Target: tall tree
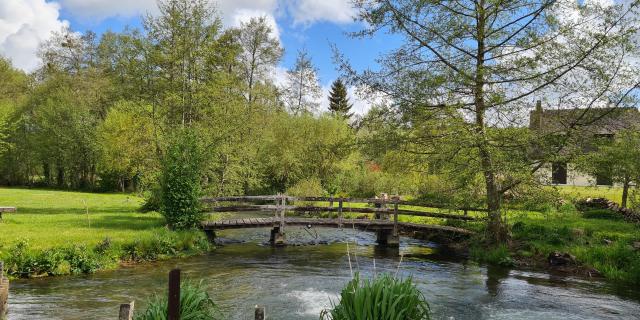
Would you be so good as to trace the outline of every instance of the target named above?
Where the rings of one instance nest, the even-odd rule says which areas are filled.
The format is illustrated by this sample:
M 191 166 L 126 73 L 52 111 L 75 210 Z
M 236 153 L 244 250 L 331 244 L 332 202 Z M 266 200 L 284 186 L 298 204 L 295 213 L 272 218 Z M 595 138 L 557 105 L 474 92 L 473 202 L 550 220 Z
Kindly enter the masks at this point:
M 256 99 L 256 86 L 259 82 L 264 80 L 268 73 L 277 63 L 281 59 L 284 52 L 279 41 L 273 34 L 274 30 L 269 25 L 266 17 L 251 18 L 248 22 L 243 22 L 240 27 L 239 36 L 239 42 L 242 49 L 240 56 L 240 61 L 243 67 L 243 75 L 246 83 L 247 89 L 246 97 L 249 104 L 253 103 Z
M 562 149 L 562 143 L 544 150 L 549 152 L 534 159 L 528 158 L 530 146 L 543 139 L 512 127 L 522 126 L 533 96 L 542 95 L 567 107 L 580 106 L 586 110 L 614 101 L 614 105 L 627 104 L 638 81 L 626 59 L 638 50 L 629 42 L 637 32 L 638 2 L 614 4 L 591 1 L 584 2 L 547 0 L 458 0 L 454 1 L 386 0 L 357 0 L 355 4 L 366 27 L 353 36 L 368 37 L 386 31 L 399 34 L 405 41 L 398 49 L 380 58 L 381 70 L 355 71 L 338 52 L 336 58 L 351 82 L 388 96 L 411 130 L 406 140 L 421 146 L 420 153 L 440 156 L 454 176 L 480 176 L 484 183 L 484 190 L 489 219 L 487 226 L 488 240 L 494 243 L 506 242 L 508 234 L 502 208 L 503 195 L 516 186 L 533 178 L 533 174 Z M 581 124 L 581 117 L 554 134 L 568 142 L 573 128 Z
M 338 79 L 333 82 L 329 96 L 329 110 L 336 116 L 341 117 L 345 119 L 349 119 L 354 114 L 350 112 L 352 105 L 347 96 L 347 91 L 345 86 L 341 79 Z
M 155 102 L 165 117 L 167 124 L 173 126 L 178 125 L 189 126 L 201 116 L 207 106 L 206 101 L 201 100 L 201 93 L 205 90 L 206 76 L 206 59 L 210 55 L 221 28 L 221 21 L 208 0 L 160 0 L 158 3 L 159 15 L 147 15 L 144 21 L 144 25 L 150 45 L 146 56 L 150 61 L 154 82 L 153 92 Z
M 288 82 L 285 91 L 285 98 L 291 112 L 298 114 L 316 111 L 319 106 L 319 100 L 322 92 L 317 75 L 317 70 L 312 61 L 306 49 L 298 51 L 295 67 L 287 72 L 287 78 Z

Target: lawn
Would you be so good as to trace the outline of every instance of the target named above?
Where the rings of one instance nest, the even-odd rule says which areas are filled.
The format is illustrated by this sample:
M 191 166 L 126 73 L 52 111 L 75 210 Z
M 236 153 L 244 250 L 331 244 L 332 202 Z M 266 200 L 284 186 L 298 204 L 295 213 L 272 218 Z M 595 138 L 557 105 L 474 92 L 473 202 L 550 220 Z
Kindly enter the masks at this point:
M 17 213 L 5 213 L 0 224 L 0 251 L 20 239 L 27 239 L 32 249 L 43 249 L 73 244 L 81 244 L 93 246 L 107 237 L 117 241 L 127 241 L 153 234 L 163 228 L 164 220 L 158 213 L 143 213 L 135 212 L 143 200 L 135 196 L 124 194 L 103 194 L 46 190 L 34 189 L 0 188 L 0 206 L 10 206 L 19 208 Z
M 558 186 L 554 188 L 556 188 L 559 190 L 560 194 L 570 199 L 582 199 L 590 197 L 593 198 L 605 198 L 620 204 L 622 197 L 622 187 L 606 186 L 589 186 L 585 187 L 579 186 Z

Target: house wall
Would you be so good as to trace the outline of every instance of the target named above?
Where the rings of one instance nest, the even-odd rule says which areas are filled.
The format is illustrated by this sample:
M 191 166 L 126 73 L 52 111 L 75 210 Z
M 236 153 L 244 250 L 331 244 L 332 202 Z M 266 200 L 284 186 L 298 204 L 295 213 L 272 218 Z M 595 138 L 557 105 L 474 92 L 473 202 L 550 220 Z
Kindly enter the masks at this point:
M 585 174 L 575 169 L 575 166 L 570 163 L 567 166 L 567 185 L 572 186 L 594 186 L 596 181 L 595 177 L 590 175 Z M 537 174 L 541 182 L 548 185 L 552 185 L 552 176 L 551 163 L 538 170 Z

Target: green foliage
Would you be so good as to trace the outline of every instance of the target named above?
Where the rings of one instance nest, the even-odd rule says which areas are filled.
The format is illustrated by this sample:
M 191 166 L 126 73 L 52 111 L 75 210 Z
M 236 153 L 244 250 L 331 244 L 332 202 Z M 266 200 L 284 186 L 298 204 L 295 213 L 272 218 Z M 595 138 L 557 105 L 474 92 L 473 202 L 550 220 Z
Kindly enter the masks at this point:
M 98 270 L 111 267 L 121 261 L 152 261 L 207 251 L 210 249 L 208 240 L 201 232 L 189 231 L 175 232 L 166 230 L 157 233 L 150 237 L 142 237 L 129 242 L 114 243 L 107 237 L 93 248 L 83 245 L 77 245 L 47 248 L 43 250 L 32 249 L 27 240 L 21 239 L 7 249 L 3 255 L 6 261 L 6 267 L 8 274 L 18 277 L 26 277 L 46 275 L 87 274 L 93 273 Z
M 596 175 L 601 175 L 612 178 L 612 182 L 623 184 L 624 188 L 628 189 L 632 184 L 640 182 L 640 133 L 636 130 L 625 130 L 617 133 L 613 139 L 601 139 L 594 142 L 595 151 L 580 156 L 577 160 L 578 169 L 589 174 Z M 629 194 L 623 193 L 621 201 L 623 207 L 627 206 Z
M 470 254 L 473 259 L 479 262 L 481 262 L 507 267 L 515 265 L 508 247 L 504 245 L 500 245 L 494 248 L 474 247 L 470 248 Z
M 162 175 L 161 179 L 162 197 L 161 211 L 170 226 L 177 229 L 185 229 L 197 227 L 204 217 L 200 210 L 202 167 L 204 154 L 195 132 L 188 128 L 177 133 L 170 142 L 162 162 Z
M 366 279 L 361 280 L 358 273 L 341 292 L 339 304 L 334 304 L 331 310 L 326 310 L 321 313 L 320 319 L 343 320 L 367 320 L 374 319 L 417 320 L 430 319 L 430 307 L 424 296 L 412 282 L 411 278 L 400 280 L 388 274 L 383 274 L 371 280 Z
M 180 318 L 192 320 L 208 320 L 223 319 L 216 304 L 211 298 L 202 283 L 194 283 L 190 281 L 182 281 L 180 288 Z M 134 319 L 139 320 L 158 320 L 167 319 L 167 293 L 160 295 L 156 295 L 149 300 L 147 309 L 140 313 L 135 314 Z
M 350 112 L 352 105 L 349 100 L 347 96 L 347 89 L 342 80 L 338 79 L 332 83 L 331 90 L 329 94 L 329 109 L 333 115 L 345 119 L 350 119 L 354 114 Z
M 317 178 L 312 178 L 308 179 L 302 180 L 297 183 L 291 187 L 287 189 L 286 194 L 291 196 L 308 197 L 314 197 L 312 196 L 319 197 L 324 196 L 326 193 L 321 184 L 320 180 Z

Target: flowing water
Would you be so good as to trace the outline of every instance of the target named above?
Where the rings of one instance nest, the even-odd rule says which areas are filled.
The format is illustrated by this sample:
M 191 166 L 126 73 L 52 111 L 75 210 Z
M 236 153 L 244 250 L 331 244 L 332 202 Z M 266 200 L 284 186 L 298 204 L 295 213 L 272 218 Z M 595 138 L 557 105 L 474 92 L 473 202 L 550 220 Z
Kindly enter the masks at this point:
M 256 304 L 265 305 L 268 319 L 318 319 L 320 311 L 335 302 L 341 289 L 350 278 L 352 272 L 360 271 L 364 275 L 383 272 L 397 273 L 402 276 L 411 276 L 430 302 L 434 319 L 640 319 L 640 288 L 620 288 L 604 282 L 552 275 L 547 273 L 491 268 L 458 259 L 451 259 L 439 251 L 436 244 L 403 238 L 399 249 L 382 249 L 375 246 L 375 234 L 350 230 L 327 229 L 307 230 L 300 227 L 288 227 L 286 231 L 290 246 L 283 248 L 272 248 L 263 242 L 269 238 L 269 229 L 228 230 L 219 233 L 220 248 L 207 255 L 134 266 L 83 276 L 56 277 L 13 281 L 10 292 L 9 319 L 116 319 L 120 303 L 136 300 L 136 309 L 143 309 L 147 298 L 167 287 L 168 270 L 177 267 L 183 269 L 183 277 L 204 282 L 213 298 L 221 307 L 227 319 L 253 319 L 253 309 Z

